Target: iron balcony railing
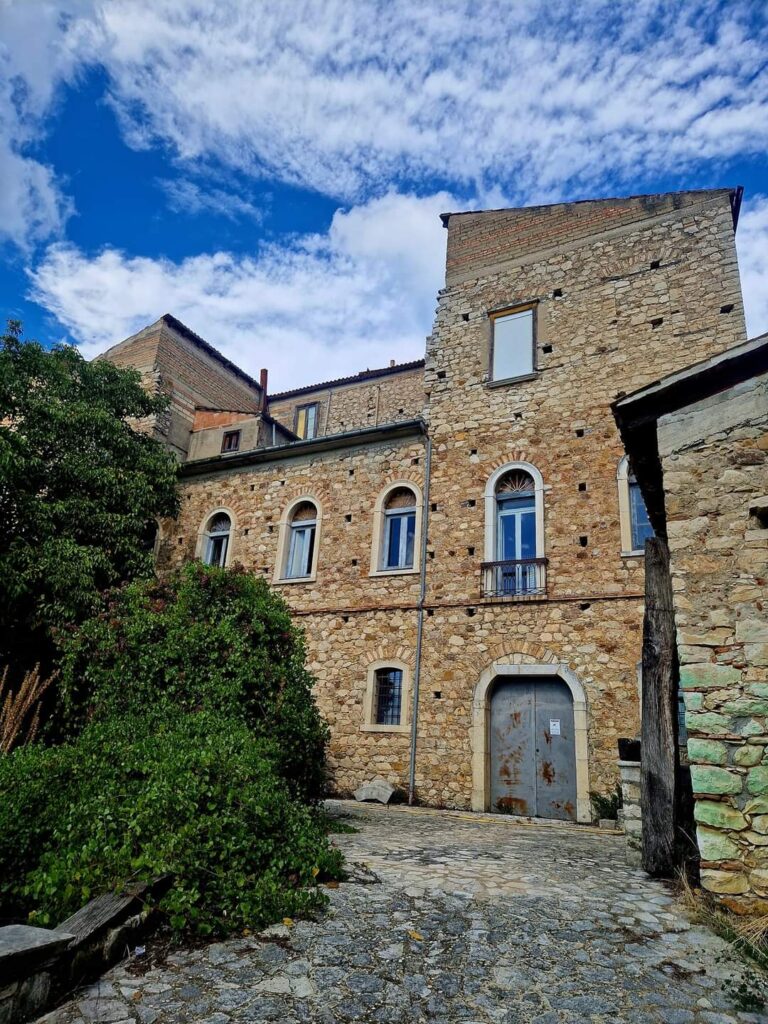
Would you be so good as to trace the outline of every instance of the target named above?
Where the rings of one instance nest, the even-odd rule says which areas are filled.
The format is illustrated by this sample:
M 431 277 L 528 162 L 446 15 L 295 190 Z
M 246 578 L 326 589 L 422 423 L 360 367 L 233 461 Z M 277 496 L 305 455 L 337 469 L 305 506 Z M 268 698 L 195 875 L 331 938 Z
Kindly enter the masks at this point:
M 508 560 L 482 563 L 482 596 L 487 597 L 508 598 L 518 600 L 546 597 L 546 558 L 536 558 L 534 559 Z

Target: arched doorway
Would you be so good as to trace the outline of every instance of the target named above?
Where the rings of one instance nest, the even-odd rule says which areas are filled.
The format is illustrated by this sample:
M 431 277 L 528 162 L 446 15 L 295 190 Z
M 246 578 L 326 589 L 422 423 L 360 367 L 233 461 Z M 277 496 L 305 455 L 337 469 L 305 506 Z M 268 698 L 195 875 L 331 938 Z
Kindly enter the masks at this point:
M 482 672 L 475 687 L 472 705 L 472 722 L 470 736 L 472 759 L 472 789 L 471 806 L 474 811 L 493 811 L 491 800 L 491 784 L 490 727 L 492 694 L 498 683 L 503 680 L 513 682 L 519 678 L 541 680 L 556 679 L 565 683 L 571 694 L 572 702 L 575 755 L 576 809 L 575 821 L 588 824 L 591 820 L 589 784 L 587 726 L 587 699 L 583 685 L 576 674 L 567 663 L 560 662 L 554 654 L 544 648 L 528 643 L 526 652 L 510 652 L 498 655 Z
M 491 691 L 489 731 L 490 777 L 490 810 L 502 813 L 577 821 L 576 757 L 573 698 L 569 687 L 557 676 L 518 676 L 497 676 Z

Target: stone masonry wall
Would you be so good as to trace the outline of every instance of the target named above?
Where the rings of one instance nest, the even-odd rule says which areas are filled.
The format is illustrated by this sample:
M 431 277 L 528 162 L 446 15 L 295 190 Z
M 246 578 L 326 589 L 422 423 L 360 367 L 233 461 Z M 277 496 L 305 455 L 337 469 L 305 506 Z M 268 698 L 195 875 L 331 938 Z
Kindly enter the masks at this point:
M 682 686 L 685 694 L 688 747 L 704 887 L 719 894 L 736 909 L 749 902 L 768 913 L 768 521 L 749 511 L 760 497 L 768 507 L 768 374 L 660 419 L 658 433 L 664 478 Z
M 108 351 L 102 357 L 119 366 L 131 366 L 140 370 L 152 391 L 169 395 L 171 404 L 167 414 L 151 424 L 152 431 L 182 460 L 186 458 L 196 406 L 233 410 L 255 411 L 259 408 L 260 394 L 257 387 L 251 385 L 210 354 L 201 349 L 161 319 Z
M 588 719 L 589 788 L 607 792 L 616 783 L 617 737 L 638 734 L 637 664 L 640 660 L 643 589 L 642 558 L 622 557 L 616 473 L 623 451 L 609 407 L 616 397 L 743 340 L 744 326 L 728 193 L 717 192 L 631 203 L 620 225 L 596 203 L 586 232 L 587 204 L 579 204 L 568 226 L 566 213 L 546 251 L 517 244 L 504 216 L 491 213 L 469 215 L 495 245 L 483 266 L 476 251 L 460 274 L 452 257 L 464 231 L 464 215 L 450 217 L 448 245 L 449 286 L 442 291 L 424 373 L 404 373 L 333 392 L 323 433 L 415 415 L 424 386 L 433 452 L 428 517 L 427 588 L 416 769 L 417 795 L 426 802 L 467 808 L 472 794 L 471 705 L 481 674 L 494 662 L 567 665 L 585 688 Z M 281 514 L 292 499 L 313 494 L 322 506 L 316 581 L 276 584 L 306 628 L 310 667 L 318 679 L 318 704 L 332 726 L 331 758 L 338 790 L 347 792 L 379 773 L 400 786 L 408 780 L 408 732 L 366 732 L 363 711 L 368 665 L 394 657 L 414 671 L 419 575 L 369 576 L 374 501 L 386 483 L 403 478 L 424 487 L 424 439 L 414 438 L 183 478 L 182 515 L 164 529 L 160 564 L 167 566 L 196 555 L 198 533 L 213 508 L 231 508 L 236 523 L 232 557 L 273 579 Z M 537 466 L 544 480 L 545 554 L 548 560 L 547 598 L 517 603 L 481 596 L 481 565 L 485 558 L 484 491 L 492 472 L 512 460 Z M 487 381 L 489 350 L 488 310 L 537 300 L 537 372 L 533 378 L 497 387 Z M 526 239 L 526 210 L 513 220 Z M 293 416 L 276 401 L 269 410 L 276 416 Z M 342 414 L 342 391 L 356 411 Z M 372 390 L 380 388 L 378 418 Z
M 423 366 L 405 370 L 395 370 L 382 376 L 341 385 L 332 385 L 282 397 L 278 396 L 269 400 L 269 413 L 291 430 L 295 429 L 296 408 L 316 402 L 319 406 L 317 432 L 319 436 L 416 418 L 422 415 L 425 401 Z

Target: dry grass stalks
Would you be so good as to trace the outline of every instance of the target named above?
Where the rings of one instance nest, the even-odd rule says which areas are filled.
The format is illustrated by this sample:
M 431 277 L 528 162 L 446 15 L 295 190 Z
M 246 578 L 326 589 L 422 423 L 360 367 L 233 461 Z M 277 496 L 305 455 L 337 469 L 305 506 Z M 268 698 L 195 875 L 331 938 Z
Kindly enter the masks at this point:
M 7 754 L 15 747 L 32 742 L 38 733 L 40 722 L 41 700 L 43 695 L 55 679 L 55 674 L 42 679 L 39 665 L 25 674 L 17 692 L 10 689 L 8 665 L 0 678 L 0 753 Z
M 685 875 L 681 874 L 678 880 L 678 889 L 682 902 L 696 919 L 731 944 L 735 952 L 744 955 L 764 968 L 768 970 L 768 915 L 738 916 L 725 910 L 704 890 L 693 888 Z

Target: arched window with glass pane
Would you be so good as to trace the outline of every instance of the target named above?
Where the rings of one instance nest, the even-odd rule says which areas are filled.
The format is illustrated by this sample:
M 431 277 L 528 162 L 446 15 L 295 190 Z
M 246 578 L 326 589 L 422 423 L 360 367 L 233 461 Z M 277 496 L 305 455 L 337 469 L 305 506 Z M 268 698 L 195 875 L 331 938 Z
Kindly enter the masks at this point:
M 388 495 L 384 505 L 384 524 L 380 568 L 385 569 L 413 569 L 416 526 L 416 497 L 413 491 L 405 487 L 395 489 Z
M 499 564 L 497 576 L 497 587 L 502 594 L 509 595 L 530 593 L 536 591 L 536 515 L 534 482 L 531 476 L 523 470 L 515 469 L 501 477 L 496 486 L 496 560 Z
M 290 521 L 284 575 L 285 579 L 301 579 L 311 576 L 315 549 L 317 525 L 317 508 L 311 501 L 303 501 L 294 508 Z
M 229 548 L 232 525 L 230 517 L 226 512 L 216 512 L 208 521 L 204 536 L 202 559 L 204 563 L 211 566 L 222 567 L 226 565 Z

